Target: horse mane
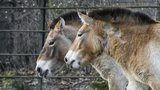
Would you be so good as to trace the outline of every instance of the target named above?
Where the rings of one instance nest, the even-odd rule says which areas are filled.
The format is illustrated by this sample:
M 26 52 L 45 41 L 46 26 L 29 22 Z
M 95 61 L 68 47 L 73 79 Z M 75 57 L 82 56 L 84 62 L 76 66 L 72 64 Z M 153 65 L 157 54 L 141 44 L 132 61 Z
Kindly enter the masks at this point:
M 53 29 L 58 21 L 60 20 L 60 16 L 61 17 L 66 21 L 64 22 L 70 21 L 74 21 L 72 20 L 76 21 L 81 22 L 78 16 L 77 11 L 69 11 L 71 12 L 64 13 L 55 18 L 54 17 L 51 23 L 50 28 L 51 29 Z M 85 14 L 85 11 L 81 11 L 81 13 Z
M 110 17 L 111 18 L 116 22 L 120 22 L 123 21 L 128 23 L 131 22 L 135 24 L 147 24 L 158 23 L 153 19 L 151 18 L 147 15 L 143 13 L 139 12 L 134 12 L 128 9 L 122 8 L 116 7 L 118 8 L 108 8 L 100 10 L 94 10 L 88 13 L 88 16 L 93 18 L 96 19 L 106 21 L 108 21 Z

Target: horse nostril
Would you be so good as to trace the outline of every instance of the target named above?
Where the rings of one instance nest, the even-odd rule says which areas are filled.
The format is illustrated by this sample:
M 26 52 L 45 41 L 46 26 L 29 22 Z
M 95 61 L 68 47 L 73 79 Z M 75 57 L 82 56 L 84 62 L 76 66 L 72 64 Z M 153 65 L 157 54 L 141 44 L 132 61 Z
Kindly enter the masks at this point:
M 37 69 L 37 72 L 41 73 L 41 68 L 39 66 Z
M 72 60 L 71 63 L 71 65 L 76 61 L 74 60 Z
M 80 62 L 78 62 L 78 65 L 80 65 Z
M 66 63 L 68 61 L 66 57 L 65 56 L 64 60 Z

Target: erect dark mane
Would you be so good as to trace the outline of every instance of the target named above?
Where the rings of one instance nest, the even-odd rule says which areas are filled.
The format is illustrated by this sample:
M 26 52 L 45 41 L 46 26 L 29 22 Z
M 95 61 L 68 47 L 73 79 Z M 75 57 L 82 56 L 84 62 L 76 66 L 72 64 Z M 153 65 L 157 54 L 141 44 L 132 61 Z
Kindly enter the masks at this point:
M 77 21 L 81 22 L 78 16 L 77 11 L 72 11 L 70 12 L 64 13 L 53 19 L 51 24 L 50 27 L 51 28 L 53 29 L 56 24 L 60 19 L 61 16 L 65 21 L 65 22 L 75 20 L 73 21 Z M 84 11 L 80 11 L 84 14 L 86 13 Z
M 136 24 L 147 24 L 156 23 L 156 21 L 151 18 L 147 15 L 143 13 L 138 12 L 134 12 L 128 9 L 120 8 L 105 8 L 107 9 L 98 10 L 94 10 L 88 13 L 88 16 L 92 17 L 92 18 L 101 20 L 106 21 L 110 18 L 113 18 L 115 22 L 116 20 L 117 22 L 122 20 L 126 22 L 132 22 L 132 23 L 134 22 Z

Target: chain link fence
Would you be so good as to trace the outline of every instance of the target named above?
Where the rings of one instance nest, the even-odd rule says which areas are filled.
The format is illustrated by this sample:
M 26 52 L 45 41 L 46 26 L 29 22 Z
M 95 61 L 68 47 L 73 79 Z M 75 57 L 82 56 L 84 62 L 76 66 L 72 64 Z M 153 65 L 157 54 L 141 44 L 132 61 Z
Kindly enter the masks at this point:
M 57 1 L 59 0 L 0 0 L 0 90 L 94 90 L 100 88 L 102 88 L 98 90 L 106 90 L 107 86 L 107 82 L 101 79 L 96 71 L 90 66 L 85 67 L 78 71 L 61 71 L 58 75 L 51 77 L 47 79 L 43 79 L 36 76 L 34 70 L 37 56 L 41 49 L 45 41 L 46 36 L 49 31 L 46 22 L 50 20 L 54 17 L 62 13 L 75 10 L 83 10 L 100 9 L 108 7 L 120 7 L 131 8 L 132 10 L 144 12 L 145 13 L 154 19 L 160 20 L 160 4 L 158 0 L 119 0 L 63 0 Z

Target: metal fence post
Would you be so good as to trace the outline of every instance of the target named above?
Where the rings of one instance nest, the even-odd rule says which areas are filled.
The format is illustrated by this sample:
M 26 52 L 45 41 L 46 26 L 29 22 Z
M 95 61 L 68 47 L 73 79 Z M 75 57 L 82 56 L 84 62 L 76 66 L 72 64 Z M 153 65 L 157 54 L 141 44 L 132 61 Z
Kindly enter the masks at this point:
M 45 30 L 46 26 L 45 28 L 46 24 L 46 9 L 44 9 L 46 8 L 42 9 L 42 19 L 43 17 L 42 22 L 42 30 Z M 45 40 L 45 33 L 43 31 L 42 36 L 42 47 L 43 47 Z M 47 0 L 43 0 L 43 7 L 46 7 Z
M 38 90 L 43 90 L 43 78 L 39 77 L 38 80 L 38 88 L 39 86 Z

